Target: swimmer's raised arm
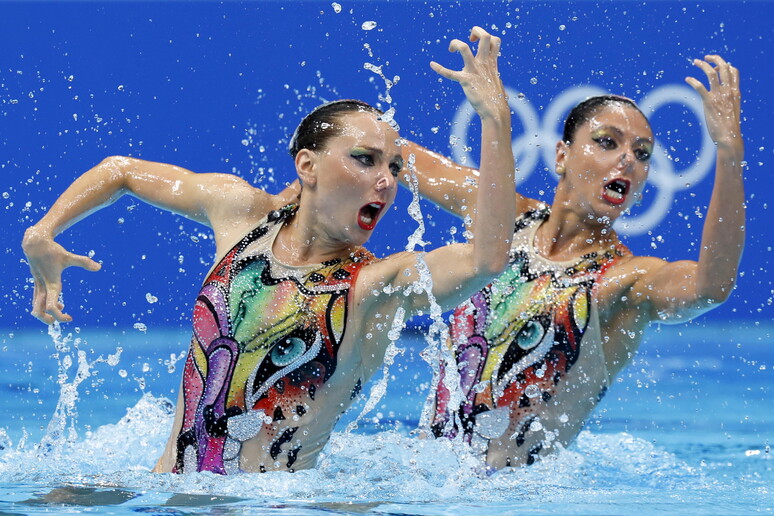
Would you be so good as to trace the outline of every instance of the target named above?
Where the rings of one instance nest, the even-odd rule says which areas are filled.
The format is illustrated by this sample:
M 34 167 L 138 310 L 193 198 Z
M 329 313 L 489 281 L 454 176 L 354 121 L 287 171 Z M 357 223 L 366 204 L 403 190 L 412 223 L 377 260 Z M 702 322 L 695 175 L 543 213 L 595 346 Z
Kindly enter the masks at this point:
M 58 299 L 61 292 L 61 272 L 68 267 L 75 266 L 95 271 L 101 266 L 89 258 L 68 252 L 52 239 L 78 221 L 101 208 L 112 203 L 125 194 L 130 194 L 155 206 L 183 215 L 213 228 L 218 249 L 227 244 L 232 236 L 259 219 L 261 214 L 273 208 L 274 197 L 251 186 L 238 177 L 224 174 L 197 174 L 176 166 L 123 157 L 109 157 L 76 179 L 58 199 L 42 219 L 26 231 L 22 245 L 35 281 L 32 314 L 46 324 L 71 321 L 71 316 L 62 313 Z
M 510 114 L 505 93 L 497 68 L 500 39 L 492 36 L 477 26 L 471 32 L 470 40 L 479 42 L 477 55 L 473 55 L 468 45 L 458 40 L 452 40 L 449 51 L 461 53 L 464 63 L 462 71 L 452 71 L 436 63 L 431 64 L 432 68 L 442 76 L 460 83 L 468 99 L 481 118 L 481 165 L 479 179 L 481 186 L 476 192 L 477 213 L 471 229 L 473 237 L 470 243 L 445 246 L 424 255 L 424 260 L 432 276 L 434 296 L 443 309 L 451 308 L 504 270 L 509 258 L 510 243 L 516 211 L 512 193 L 514 189 L 514 166 L 511 142 Z M 419 280 L 415 255 L 401 252 L 363 271 L 373 283 L 382 283 L 401 290 Z M 412 292 L 410 288 L 399 299 L 412 313 L 428 307 L 427 295 Z
M 452 214 L 460 218 L 468 216 L 474 218 L 477 211 L 478 198 L 477 193 L 480 182 L 480 175 L 477 169 L 460 165 L 440 154 L 430 150 L 414 142 L 408 142 L 403 148 L 403 156 L 406 163 L 413 162 L 417 188 L 420 195 Z M 513 190 L 509 201 L 517 206 L 517 213 L 523 212 L 539 202 L 526 197 Z M 399 182 L 405 186 L 409 186 L 414 179 L 408 170 L 399 174 Z
M 680 321 L 699 315 L 725 301 L 734 287 L 745 240 L 745 205 L 743 181 L 743 161 L 744 147 L 740 124 L 740 104 L 739 71 L 717 55 L 707 55 L 704 60 L 695 59 L 693 63 L 707 75 L 709 90 L 699 81 L 691 76 L 685 81 L 694 88 L 702 98 L 708 131 L 717 148 L 715 180 L 708 210 L 705 219 L 698 262 L 686 261 L 667 263 L 660 260 L 633 285 L 634 295 L 647 301 L 651 319 Z
M 413 155 L 416 184 L 420 196 L 432 202 L 446 211 L 460 218 L 473 217 L 477 206 L 477 194 L 479 182 L 479 171 L 473 168 L 460 165 L 448 158 L 436 152 L 430 150 L 414 142 L 408 142 L 403 148 L 404 161 L 408 163 Z M 524 196 L 513 190 L 511 201 L 518 207 L 516 212 L 523 212 L 536 205 L 538 201 Z M 415 177 L 407 170 L 398 175 L 400 183 L 408 187 Z

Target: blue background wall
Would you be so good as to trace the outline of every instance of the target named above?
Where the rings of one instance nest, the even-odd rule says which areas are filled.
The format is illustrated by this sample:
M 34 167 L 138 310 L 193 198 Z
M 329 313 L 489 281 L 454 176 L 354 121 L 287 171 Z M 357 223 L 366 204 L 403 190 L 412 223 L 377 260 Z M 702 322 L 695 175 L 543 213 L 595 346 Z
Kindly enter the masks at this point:
M 741 70 L 747 162 L 748 241 L 737 291 L 726 305 L 699 320 L 751 324 L 771 322 L 773 290 L 768 268 L 772 261 L 771 185 L 769 165 L 773 157 L 770 127 L 774 104 L 771 99 L 774 3 L 762 2 L 427 2 L 340 1 L 341 10 L 331 2 L 64 2 L 0 2 L 0 223 L 2 234 L 0 328 L 37 328 L 41 325 L 28 315 L 32 286 L 19 244 L 25 227 L 38 220 L 60 192 L 79 174 L 109 155 L 125 155 L 177 164 L 201 172 L 233 172 L 274 193 L 293 178 L 292 162 L 283 149 L 301 116 L 323 100 L 352 97 L 394 108 L 404 136 L 451 155 L 452 119 L 464 98 L 458 85 L 439 80 L 427 65 L 431 59 L 459 69 L 460 58 L 446 53 L 450 38 L 464 38 L 474 23 L 503 36 L 502 76 L 507 87 L 524 95 L 513 100 L 531 108 L 538 119 L 514 117 L 515 139 L 537 122 L 543 137 L 523 143 L 522 162 L 534 161 L 522 188 L 527 194 L 550 200 L 555 181 L 539 156 L 551 131 L 558 131 L 560 95 L 578 86 L 591 86 L 641 100 L 655 91 L 678 91 L 676 99 L 653 114 L 652 121 L 662 149 L 658 160 L 677 177 L 699 159 L 702 122 L 685 106 L 696 100 L 682 79 L 695 72 L 689 59 L 719 52 Z M 57 240 L 78 254 L 93 251 L 104 269 L 97 274 L 71 269 L 65 275 L 65 301 L 78 326 L 132 328 L 137 322 L 150 327 L 186 327 L 192 299 L 212 259 L 213 245 L 206 228 L 126 198 L 61 235 Z M 697 258 L 701 227 L 712 183 L 712 174 L 670 193 L 654 182 L 641 212 L 663 199 L 663 220 L 649 231 L 627 239 L 633 251 L 672 259 Z M 389 218 L 381 223 L 370 246 L 378 255 L 402 249 L 416 224 L 405 214 L 409 196 L 402 192 Z M 423 207 L 432 247 L 459 237 L 459 223 L 428 204 Z M 386 82 L 365 64 L 380 66 L 386 78 L 400 78 L 390 91 L 392 104 L 385 102 Z M 363 22 L 377 22 L 367 31 Z

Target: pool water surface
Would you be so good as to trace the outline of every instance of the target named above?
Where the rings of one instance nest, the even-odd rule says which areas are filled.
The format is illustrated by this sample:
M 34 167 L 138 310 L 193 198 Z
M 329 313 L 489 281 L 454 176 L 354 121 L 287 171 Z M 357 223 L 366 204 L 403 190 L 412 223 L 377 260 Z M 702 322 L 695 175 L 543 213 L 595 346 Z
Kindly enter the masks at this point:
M 674 514 L 769 514 L 774 512 L 774 464 L 771 447 L 774 437 L 774 413 L 772 409 L 772 327 L 706 326 L 696 323 L 679 327 L 651 328 L 641 352 L 604 398 L 573 446 L 528 468 L 506 469 L 486 479 L 477 473 L 478 463 L 450 441 L 419 439 L 415 434 L 431 373 L 418 353 L 426 346 L 421 334 L 407 331 L 399 345 L 403 350 L 389 370 L 387 392 L 373 411 L 360 417 L 354 430 L 344 431 L 361 413 L 364 399 L 344 416 L 314 470 L 221 477 L 213 474 L 157 475 L 149 472 L 166 442 L 187 336 L 181 332 L 138 330 L 69 333 L 66 327 L 57 343 L 43 332 L 2 333 L 2 422 L 0 461 L 0 512 L 31 514 L 58 512 L 182 514 L 316 514 L 336 512 L 388 514 Z

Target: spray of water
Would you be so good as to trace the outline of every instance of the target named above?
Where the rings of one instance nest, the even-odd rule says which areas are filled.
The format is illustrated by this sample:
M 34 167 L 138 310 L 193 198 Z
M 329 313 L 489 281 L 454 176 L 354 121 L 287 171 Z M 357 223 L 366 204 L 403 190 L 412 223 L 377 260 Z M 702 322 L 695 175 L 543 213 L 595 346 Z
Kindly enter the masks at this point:
M 57 404 L 46 431 L 37 449 L 37 453 L 42 457 L 51 455 L 58 456 L 75 443 L 78 437 L 76 427 L 78 415 L 77 411 L 78 389 L 81 383 L 93 375 L 97 364 L 104 362 L 112 366 L 118 363 L 122 351 L 119 347 L 115 354 L 105 358 L 101 355 L 91 362 L 87 360 L 85 351 L 81 349 L 81 345 L 85 343 L 81 338 L 73 338 L 72 334 L 62 335 L 60 324 L 56 322 L 49 326 L 48 333 L 51 338 L 56 350 L 54 357 L 58 363 L 58 371 L 57 382 L 60 388 Z M 76 364 L 75 371 L 70 381 L 70 370 Z
M 449 330 L 442 317 L 443 312 L 433 293 L 433 280 L 422 252 L 417 252 L 418 247 L 423 249 L 427 244 L 423 239 L 425 231 L 425 225 L 420 203 L 414 154 L 409 154 L 407 165 L 410 177 L 409 186 L 412 196 L 408 209 L 409 216 L 417 223 L 417 227 L 409 238 L 405 247 L 405 251 L 415 253 L 417 273 L 419 277 L 412 287 L 414 293 L 419 294 L 423 292 L 427 295 L 430 307 L 431 324 L 425 336 L 427 346 L 419 355 L 429 364 L 433 377 L 432 386 L 436 386 L 440 377 L 440 360 L 445 364 L 444 384 L 451 394 L 450 406 L 454 407 L 459 406 L 463 400 L 459 375 L 452 351 L 443 344 L 448 341 Z M 388 370 L 397 352 L 395 342 L 399 336 L 405 314 L 401 312 L 395 316 L 390 345 L 385 356 L 385 364 L 382 378 L 372 390 L 371 395 L 358 419 L 375 407 L 378 402 L 386 393 Z M 384 95 L 379 94 L 379 99 L 389 104 L 393 101 L 390 93 L 392 87 L 397 84 L 400 78 L 396 76 L 391 80 L 384 74 L 383 67 L 366 62 L 364 68 L 376 74 L 384 81 L 385 89 Z M 432 387 L 420 418 L 420 428 L 428 429 L 432 415 L 435 392 Z M 394 118 L 395 110 L 391 105 L 381 118 L 398 132 L 399 126 Z M 370 47 L 366 47 L 369 52 L 369 57 L 373 57 Z M 395 322 L 401 325 L 396 328 Z M 399 142 L 405 144 L 405 140 Z

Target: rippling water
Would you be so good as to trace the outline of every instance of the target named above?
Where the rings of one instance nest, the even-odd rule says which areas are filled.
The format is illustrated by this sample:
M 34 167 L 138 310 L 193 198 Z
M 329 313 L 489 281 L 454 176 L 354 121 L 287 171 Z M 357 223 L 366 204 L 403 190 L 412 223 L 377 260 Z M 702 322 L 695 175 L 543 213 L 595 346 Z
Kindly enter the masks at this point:
M 211 474 L 157 475 L 149 472 L 165 443 L 172 420 L 172 396 L 181 372 L 170 355 L 184 349 L 184 334 L 124 332 L 98 334 L 60 342 L 58 352 L 48 335 L 3 333 L 3 400 L 9 400 L 1 410 L 5 429 L 0 437 L 0 511 L 30 514 L 58 512 L 185 514 L 253 514 L 257 513 L 312 514 L 336 512 L 410 514 L 475 514 L 528 513 L 594 514 L 671 513 L 711 514 L 772 513 L 774 470 L 770 449 L 774 432 L 774 415 L 771 410 L 772 356 L 769 330 L 692 327 L 652 332 L 641 355 L 614 386 L 574 446 L 531 467 L 504 470 L 489 478 L 480 476 L 477 461 L 446 440 L 423 440 L 414 435 L 430 372 L 417 355 L 424 343 L 415 335 L 401 341 L 405 350 L 390 370 L 387 394 L 350 434 L 343 429 L 360 412 L 356 406 L 342 421 L 315 469 L 292 474 L 280 472 L 223 477 Z

